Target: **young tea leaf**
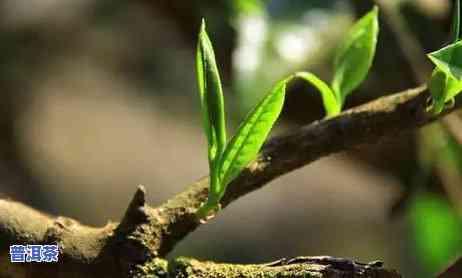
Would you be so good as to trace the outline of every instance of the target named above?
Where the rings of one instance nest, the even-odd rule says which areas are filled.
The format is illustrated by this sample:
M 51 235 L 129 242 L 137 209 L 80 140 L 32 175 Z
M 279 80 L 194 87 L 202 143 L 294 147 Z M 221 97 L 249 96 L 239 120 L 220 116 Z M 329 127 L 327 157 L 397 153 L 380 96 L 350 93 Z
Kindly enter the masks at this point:
M 454 97 L 462 91 L 462 81 L 458 81 L 450 75 L 447 74 L 438 68 L 435 68 L 432 74 L 431 78 L 429 82 L 429 89 L 432 96 L 432 101 L 431 110 L 434 114 L 438 114 L 443 111 L 446 104 L 454 99 Z
M 284 101 L 286 85 L 289 79 L 285 79 L 277 83 L 275 87 L 261 100 L 246 117 L 227 146 L 219 162 L 219 177 L 221 184 L 220 191 L 214 192 L 220 196 L 224 193 L 227 184 L 233 180 L 241 171 L 245 167 L 253 160 L 255 159 L 261 147 L 265 141 L 271 129 L 281 112 Z
M 460 41 L 449 45 L 437 51 L 428 54 L 429 59 L 434 63 L 436 67 L 445 73 L 451 76 L 457 80 L 462 80 L 462 41 Z
M 455 0 L 454 12 L 451 29 L 451 36 L 452 44 L 449 45 L 437 51 L 428 54 L 429 59 L 436 65 L 429 82 L 429 89 L 432 96 L 432 103 L 430 110 L 435 114 L 439 114 L 448 102 L 454 101 L 454 97 L 462 91 L 462 42 L 459 41 L 460 25 L 460 0 Z
M 293 77 L 277 82 L 275 87 L 261 100 L 245 118 L 228 144 L 217 165 L 218 176 L 217 180 L 218 182 L 216 187 L 210 187 L 207 202 L 198 210 L 197 214 L 200 219 L 207 219 L 210 215 L 210 211 L 219 209 L 219 203 L 226 190 L 227 185 L 253 160 L 255 159 L 261 147 L 265 141 L 271 129 L 281 112 L 284 103 L 286 83 Z
M 346 39 L 338 50 L 334 63 L 334 74 L 332 82 L 332 87 L 338 100 L 342 105 L 347 95 L 357 88 L 367 75 L 372 63 L 375 53 L 379 29 L 378 20 L 378 8 L 374 7 L 371 11 L 361 18 L 352 28 L 347 35 Z
M 200 96 L 203 122 L 204 129 L 207 137 L 208 145 L 208 154 L 211 177 L 216 173 L 215 166 L 215 162 L 224 150 L 226 143 L 226 137 L 225 114 L 222 87 L 218 70 L 215 59 L 214 51 L 212 45 L 205 28 L 205 23 L 203 20 L 200 31 L 196 56 L 196 63 L 197 77 Z
M 330 87 L 323 81 L 313 74 L 308 72 L 298 72 L 294 75 L 305 80 L 314 86 L 320 91 L 326 113 L 328 117 L 336 115 L 340 113 L 341 109 L 341 104 L 337 100 L 334 93 Z
M 445 102 L 446 98 L 447 87 L 448 75 L 439 69 L 437 67 L 433 72 L 429 84 L 429 89 L 432 96 L 432 102 L 431 109 L 433 113 L 438 114 L 444 109 Z
M 205 22 L 203 19 L 199 35 L 196 57 L 196 64 L 197 78 L 200 96 L 203 122 L 204 129 L 207 137 L 208 145 L 208 155 L 210 178 L 210 192 L 217 191 L 220 185 L 218 178 L 217 163 L 226 146 L 226 132 L 224 102 L 222 88 L 218 68 L 216 64 L 213 47 L 206 31 Z M 213 194 L 211 192 L 208 199 L 213 200 Z M 204 208 L 206 212 L 210 209 Z

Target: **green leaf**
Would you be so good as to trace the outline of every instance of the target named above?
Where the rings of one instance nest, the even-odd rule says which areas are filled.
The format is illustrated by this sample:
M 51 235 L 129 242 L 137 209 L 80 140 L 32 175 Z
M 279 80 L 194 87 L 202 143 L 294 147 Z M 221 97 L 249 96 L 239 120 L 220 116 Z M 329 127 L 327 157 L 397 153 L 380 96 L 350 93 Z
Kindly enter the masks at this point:
M 226 190 L 227 185 L 252 161 L 255 159 L 259 151 L 266 139 L 271 129 L 281 112 L 284 103 L 286 84 L 294 77 L 292 76 L 277 83 L 269 93 L 249 112 L 228 144 L 217 165 L 218 175 L 218 182 L 216 187 L 210 187 L 207 203 L 202 206 L 196 214 L 202 219 L 210 217 L 210 211 L 215 210 L 219 207 L 219 203 Z
M 439 69 L 435 68 L 432 73 L 429 83 L 429 88 L 432 98 L 431 111 L 435 114 L 439 114 L 444 108 L 446 98 L 447 90 L 448 75 Z
M 338 50 L 334 63 L 334 76 L 332 82 L 332 87 L 336 95 L 338 100 L 342 105 L 347 95 L 357 88 L 366 77 L 369 70 L 372 64 L 375 53 L 379 29 L 378 20 L 378 8 L 374 7 L 371 11 L 361 18 L 352 28 L 349 32 L 345 40 Z
M 418 257 L 421 261 L 421 265 L 425 266 L 428 272 L 435 273 L 439 271 L 459 254 L 462 250 L 462 222 L 460 217 L 448 201 L 434 194 L 426 193 L 420 193 L 413 201 L 410 208 L 410 220 L 413 227 L 414 238 Z
M 431 110 L 434 114 L 438 114 L 442 112 L 444 108 L 446 103 L 454 99 L 454 97 L 462 91 L 462 81 L 458 81 L 450 75 L 447 74 L 438 68 L 435 68 L 432 73 L 429 83 L 429 89 L 432 96 L 432 105 Z
M 337 100 L 333 91 L 326 83 L 313 74 L 308 72 L 298 72 L 294 75 L 305 80 L 314 86 L 320 91 L 326 113 L 328 117 L 336 115 L 340 113 L 341 109 L 341 105 Z
M 216 161 L 223 152 L 226 144 L 226 135 L 225 114 L 223 94 L 218 68 L 216 64 L 213 47 L 206 31 L 205 22 L 203 19 L 199 35 L 196 57 L 196 63 L 197 77 L 200 96 L 203 122 L 204 129 L 207 137 L 208 145 L 208 157 L 211 177 L 213 177 L 211 182 L 214 187 L 218 181 L 215 180 L 216 172 Z
M 255 158 L 266 139 L 271 129 L 281 112 L 284 103 L 286 83 L 290 79 L 286 79 L 277 83 L 268 95 L 264 97 L 262 101 L 254 107 L 239 127 L 236 133 L 231 140 L 225 150 L 220 161 L 219 168 L 219 174 L 220 180 L 223 186 L 220 190 L 224 191 L 226 185 L 239 174 L 241 170 Z
M 462 41 L 460 41 L 449 45 L 437 51 L 428 54 L 428 56 L 432 62 L 436 65 L 436 67 L 448 75 L 452 77 L 457 80 L 462 80 Z
M 432 73 L 429 83 L 429 87 L 432 97 L 432 102 L 431 111 L 435 114 L 439 114 L 444 108 L 445 104 L 451 101 L 454 101 L 454 97 L 462 91 L 462 43 L 459 39 L 460 31 L 460 1 L 456 0 L 454 6 L 454 12 L 451 29 L 451 39 L 453 43 L 437 51 L 431 53 L 427 55 L 436 67 Z
M 246 117 L 227 146 L 223 154 L 219 163 L 219 178 L 222 186 L 219 191 L 215 193 L 221 196 L 224 192 L 227 184 L 233 180 L 241 171 L 245 167 L 253 160 L 255 159 L 259 151 L 266 139 L 271 129 L 281 112 L 284 103 L 286 84 L 289 79 L 285 79 L 277 83 L 275 87 L 260 101 Z

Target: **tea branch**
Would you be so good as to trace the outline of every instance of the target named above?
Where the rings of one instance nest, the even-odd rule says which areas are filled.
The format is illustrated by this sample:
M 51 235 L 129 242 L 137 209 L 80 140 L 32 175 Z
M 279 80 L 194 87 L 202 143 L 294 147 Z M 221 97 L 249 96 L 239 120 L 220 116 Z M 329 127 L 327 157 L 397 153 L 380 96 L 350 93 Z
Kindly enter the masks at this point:
M 139 187 L 120 223 L 109 223 L 101 228 L 87 227 L 72 219 L 46 215 L 20 203 L 10 200 L 0 200 L 0 276 L 13 277 L 38 274 L 42 277 L 82 277 L 146 277 L 155 273 L 159 276 L 170 276 L 179 271 L 184 271 L 179 277 L 217 277 L 218 270 L 248 270 L 250 274 L 263 273 L 270 270 L 269 266 L 259 265 L 247 267 L 186 260 L 187 268 L 182 268 L 176 259 L 169 263 L 162 259 L 187 235 L 195 230 L 201 223 L 196 216 L 196 211 L 207 198 L 208 179 L 204 178 L 189 186 L 185 190 L 158 207 L 152 207 L 146 204 L 144 188 Z M 316 121 L 289 134 L 273 138 L 266 143 L 258 157 L 232 182 L 222 200 L 222 208 L 246 194 L 261 188 L 276 178 L 328 155 L 356 148 L 364 144 L 373 144 L 383 140 L 390 140 L 403 133 L 410 132 L 421 126 L 425 125 L 462 106 L 460 101 L 436 117 L 427 111 L 427 102 L 429 94 L 424 86 L 383 97 L 363 105 L 343 112 L 335 117 Z M 8 264 L 8 246 L 12 244 L 38 244 L 56 241 L 60 247 L 60 261 L 57 265 L 19 264 Z M 377 266 L 373 269 L 375 277 L 399 277 L 396 273 Z M 355 277 L 352 268 L 350 274 L 334 275 L 322 271 L 317 277 Z M 319 262 L 312 262 L 306 265 L 308 269 L 327 267 Z M 277 273 L 291 273 L 292 268 L 281 265 Z

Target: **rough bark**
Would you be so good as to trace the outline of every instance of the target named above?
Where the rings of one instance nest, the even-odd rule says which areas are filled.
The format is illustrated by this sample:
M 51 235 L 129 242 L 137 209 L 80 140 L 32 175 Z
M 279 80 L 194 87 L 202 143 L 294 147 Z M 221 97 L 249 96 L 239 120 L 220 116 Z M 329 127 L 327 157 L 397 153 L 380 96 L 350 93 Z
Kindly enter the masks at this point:
M 140 186 L 120 223 L 109 223 L 103 228 L 87 227 L 70 218 L 48 216 L 20 203 L 9 200 L 0 200 L 0 277 L 28 277 L 34 275 L 41 277 L 155 277 L 159 276 L 198 277 L 233 277 L 231 273 L 245 277 L 301 276 L 303 272 L 308 277 L 400 277 L 395 271 L 383 269 L 379 263 L 361 264 L 346 260 L 328 257 L 300 258 L 279 261 L 278 263 L 247 266 L 201 262 L 189 259 L 177 259 L 170 262 L 162 260 L 177 243 L 201 224 L 194 214 L 207 196 L 208 180 L 204 178 L 193 184 L 161 206 L 154 208 L 145 203 L 145 190 Z M 269 140 L 256 160 L 247 167 L 229 186 L 222 203 L 223 207 L 242 196 L 263 186 L 273 179 L 327 155 L 356 147 L 362 144 L 372 144 L 380 140 L 393 137 L 400 133 L 413 130 L 442 116 L 433 116 L 426 111 L 428 94 L 424 86 L 379 99 L 344 112 L 337 117 L 320 120 L 299 129 L 292 133 Z M 60 263 L 45 265 L 30 264 L 8 264 L 8 246 L 12 244 L 51 243 L 57 242 L 60 247 Z M 447 113 L 461 106 L 458 101 Z
M 247 265 L 222 264 L 211 262 L 202 262 L 192 259 L 180 258 L 175 260 L 171 269 L 171 274 L 177 277 L 191 277 L 204 278 L 208 277 L 245 278 L 255 278 L 259 277 L 278 278 L 290 277 L 297 278 L 318 278 L 331 277 L 354 278 L 366 277 L 385 278 L 396 278 L 401 277 L 397 272 L 383 269 L 381 262 L 373 262 L 365 264 L 343 259 L 328 257 L 299 257 L 288 260 L 282 260 L 267 264 Z

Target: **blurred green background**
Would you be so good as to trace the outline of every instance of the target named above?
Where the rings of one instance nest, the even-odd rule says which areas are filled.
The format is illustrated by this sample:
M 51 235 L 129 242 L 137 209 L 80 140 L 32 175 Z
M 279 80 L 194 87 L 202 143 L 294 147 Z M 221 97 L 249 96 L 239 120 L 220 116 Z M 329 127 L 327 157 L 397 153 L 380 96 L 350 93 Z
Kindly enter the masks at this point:
M 159 204 L 207 173 L 206 143 L 202 131 L 194 68 L 196 37 L 201 18 L 206 18 L 222 75 L 229 119 L 233 130 L 247 110 L 255 104 L 278 79 L 296 70 L 311 70 L 326 80 L 330 79 L 333 53 L 351 24 L 375 4 L 381 6 L 381 30 L 376 59 L 367 80 L 346 102 L 349 107 L 420 84 L 429 74 L 431 67 L 424 54 L 439 48 L 447 42 L 452 5 L 449 0 L 371 0 L 351 1 L 329 0 L 228 0 L 200 1 L 161 0 L 153 1 L 65 0 L 1 0 L 0 5 L 0 191 L 3 196 L 20 200 L 46 212 L 74 217 L 87 224 L 101 225 L 110 220 L 117 221 L 123 213 L 137 185 L 146 185 L 151 205 Z M 418 131 L 411 131 L 320 160 L 274 181 L 268 186 L 239 200 L 182 242 L 170 256 L 182 255 L 219 261 L 246 263 L 261 262 L 299 255 L 329 255 L 355 258 L 364 261 L 382 259 L 389 266 L 399 269 L 405 277 L 431 277 L 462 252 L 462 118 L 457 113 Z M 320 97 L 315 89 L 303 83 L 294 83 L 290 87 L 283 113 L 273 134 L 288 132 L 323 117 Z

